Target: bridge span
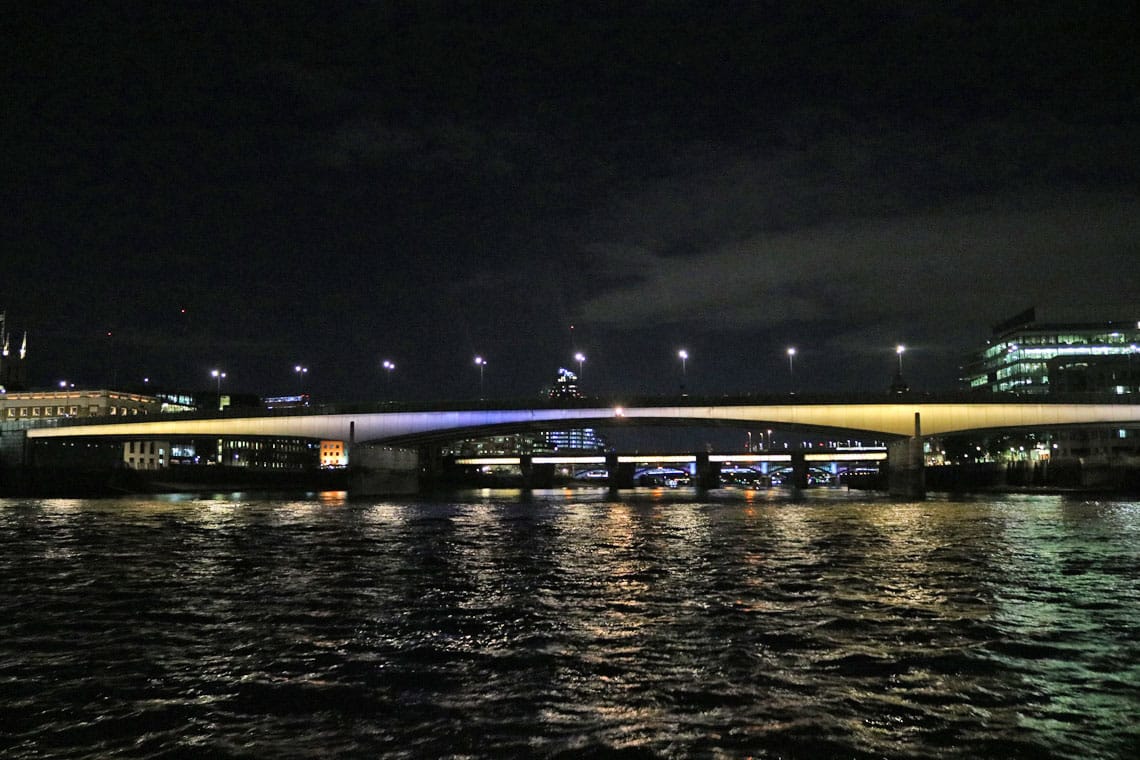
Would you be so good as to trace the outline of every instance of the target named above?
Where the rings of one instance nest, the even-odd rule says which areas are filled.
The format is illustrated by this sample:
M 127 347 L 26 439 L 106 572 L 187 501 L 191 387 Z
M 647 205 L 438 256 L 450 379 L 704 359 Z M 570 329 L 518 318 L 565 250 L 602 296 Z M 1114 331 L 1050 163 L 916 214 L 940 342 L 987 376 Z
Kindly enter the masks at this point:
M 634 405 L 553 407 L 523 405 L 449 410 L 332 412 L 299 410 L 295 413 L 202 416 L 166 415 L 160 418 L 74 423 L 28 429 L 30 439 L 93 437 L 240 436 L 299 437 L 410 446 L 444 440 L 534 430 L 630 424 L 747 425 L 860 433 L 895 439 L 987 430 L 1140 423 L 1140 403 L 1009 401 L 908 401 L 743 403 L 723 400 L 690 400 L 682 404 L 667 400 Z

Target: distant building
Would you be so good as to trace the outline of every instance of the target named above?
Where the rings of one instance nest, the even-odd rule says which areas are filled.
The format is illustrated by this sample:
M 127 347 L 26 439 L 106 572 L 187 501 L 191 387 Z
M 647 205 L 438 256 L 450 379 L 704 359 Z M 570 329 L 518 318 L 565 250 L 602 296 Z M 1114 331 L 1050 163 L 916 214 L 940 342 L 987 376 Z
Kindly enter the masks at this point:
M 123 459 L 124 464 L 133 469 L 144 470 L 155 470 L 165 468 L 170 462 L 171 445 L 169 441 L 151 440 L 142 440 L 140 441 L 127 441 L 122 443 Z
M 308 394 L 297 394 L 293 395 L 262 397 L 261 402 L 265 409 L 287 409 L 304 408 L 310 406 L 310 398 Z
M 964 368 L 962 381 L 970 390 L 1025 395 L 1041 395 L 1051 393 L 1089 393 L 1126 395 L 1140 392 L 1140 310 L 1126 318 L 1095 321 L 1038 320 L 1036 308 L 1031 308 L 993 327 L 993 335 L 985 346 L 973 354 Z
M 608 448 L 608 443 L 604 437 L 591 428 L 578 428 L 564 431 L 549 431 L 542 434 L 546 447 L 551 451 L 564 453 L 577 451 L 586 452 L 594 452 L 603 451 Z
M 111 416 L 122 417 L 152 414 L 163 411 L 163 403 L 155 397 L 132 393 L 107 390 L 84 390 L 62 389 L 58 391 L 37 391 L 0 393 L 0 421 L 15 423 L 24 422 L 28 426 L 48 423 L 52 420 L 71 418 Z
M 321 440 L 319 446 L 319 466 L 322 468 L 343 468 L 347 466 L 348 460 L 346 445 L 344 441 L 338 440 Z
M 963 371 L 962 382 L 971 390 L 988 393 L 1007 393 L 1030 397 L 1057 394 L 1099 394 L 1130 395 L 1140 393 L 1140 307 L 1133 314 L 1111 319 L 1091 319 L 1087 315 L 1041 314 L 1033 307 L 993 327 L 992 338 L 970 357 Z M 1074 458 L 1086 463 L 1107 462 L 1140 455 L 1140 430 L 1134 427 L 1089 426 L 1080 428 L 992 436 L 975 447 L 976 458 L 1035 462 Z
M 0 393 L 14 391 L 26 390 L 27 386 L 26 360 L 27 356 L 27 334 L 25 331 L 16 350 L 12 345 L 12 337 L 7 328 L 7 317 L 6 312 L 0 312 Z
M 568 369 L 560 368 L 554 384 L 547 391 L 547 395 L 552 399 L 559 399 L 582 398 L 583 396 L 579 388 L 577 375 Z

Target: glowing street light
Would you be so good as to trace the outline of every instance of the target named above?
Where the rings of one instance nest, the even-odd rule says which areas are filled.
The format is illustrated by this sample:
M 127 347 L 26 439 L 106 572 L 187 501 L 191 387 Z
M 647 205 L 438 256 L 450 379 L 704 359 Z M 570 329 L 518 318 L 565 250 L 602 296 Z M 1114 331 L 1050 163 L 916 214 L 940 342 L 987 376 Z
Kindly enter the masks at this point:
M 678 357 L 680 358 L 682 365 L 682 377 L 681 388 L 682 394 L 684 394 L 686 377 L 686 367 L 689 356 L 687 350 L 683 349 L 678 351 Z
M 898 359 L 898 370 L 900 377 L 902 374 L 902 357 L 905 350 L 905 346 L 899 343 L 896 347 L 896 352 Z
M 1128 358 L 1128 382 L 1129 392 L 1132 392 L 1138 386 L 1133 374 L 1133 358 L 1136 353 L 1137 355 L 1138 348 L 1137 344 L 1133 343 L 1129 345 Z
M 210 375 L 216 379 L 217 387 L 218 406 L 219 412 L 222 408 L 221 385 L 222 380 L 227 376 L 225 372 L 218 369 L 212 369 Z
M 475 356 L 474 361 L 475 365 L 479 367 L 480 383 L 480 399 L 483 399 L 484 395 L 484 369 L 487 363 L 487 362 L 482 356 Z
M 583 374 L 583 364 L 586 359 L 585 355 L 580 352 L 575 354 L 574 358 L 577 362 L 579 367 L 579 372 L 578 374 L 580 380 Z
M 788 347 L 786 351 L 788 358 L 791 389 L 794 393 L 795 388 L 794 369 L 794 358 L 796 354 L 796 347 Z
M 298 364 L 294 366 L 294 371 L 298 378 L 299 387 L 300 386 L 302 390 L 304 386 L 304 380 L 309 370 L 307 366 Z
M 386 359 L 382 363 L 382 367 L 385 371 L 385 383 L 386 390 L 390 389 L 391 379 L 391 374 L 396 367 L 395 363 Z

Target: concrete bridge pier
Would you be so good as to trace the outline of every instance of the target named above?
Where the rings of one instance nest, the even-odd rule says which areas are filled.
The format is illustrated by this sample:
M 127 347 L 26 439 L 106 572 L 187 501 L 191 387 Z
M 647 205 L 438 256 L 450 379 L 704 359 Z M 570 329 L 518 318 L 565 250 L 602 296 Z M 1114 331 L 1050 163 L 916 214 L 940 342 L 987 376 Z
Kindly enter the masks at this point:
M 348 490 L 352 496 L 381 496 L 414 495 L 420 491 L 420 458 L 416 450 L 369 444 L 354 444 L 350 450 L 348 473 Z
M 926 496 L 924 466 L 924 456 L 920 413 L 916 412 L 914 416 L 914 436 L 888 443 L 888 490 L 890 495 L 910 499 L 922 499 Z
M 700 491 L 706 491 L 720 487 L 720 465 L 711 463 L 708 452 L 698 452 L 695 456 L 695 484 Z
M 794 499 L 799 499 L 803 497 L 803 492 L 809 486 L 808 467 L 804 450 L 791 451 L 791 476 L 789 484 L 791 494 Z
M 523 489 L 528 491 L 537 488 L 549 488 L 553 486 L 555 468 L 553 464 L 534 464 L 532 455 L 521 455 L 519 464 Z
M 611 493 L 615 493 L 620 489 L 634 488 L 634 476 L 635 468 L 633 464 L 627 463 L 619 463 L 617 452 L 606 452 L 606 467 L 608 471 L 608 488 Z

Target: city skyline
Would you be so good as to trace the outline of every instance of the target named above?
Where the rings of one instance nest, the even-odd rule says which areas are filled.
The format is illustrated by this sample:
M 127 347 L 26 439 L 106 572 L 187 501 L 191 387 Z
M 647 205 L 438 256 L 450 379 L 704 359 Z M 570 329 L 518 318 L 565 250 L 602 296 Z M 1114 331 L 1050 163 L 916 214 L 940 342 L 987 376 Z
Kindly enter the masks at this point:
M 1032 14 L 960 4 L 743 6 L 693 3 L 559 6 L 377 3 L 266 14 L 241 7 L 213 11 L 147 6 L 18 11 L 13 19 L 4 131 L 13 207 L 4 223 L 5 271 L 0 296 L 11 330 L 29 333 L 30 379 L 45 387 L 63 379 L 89 386 L 153 383 L 212 390 L 223 367 L 230 391 L 269 394 L 305 389 L 328 400 L 518 397 L 538 394 L 560 367 L 583 369 L 575 354 L 589 357 L 582 384 L 587 394 L 784 392 L 791 380 L 788 347 L 795 346 L 794 383 L 805 391 L 887 391 L 905 345 L 905 378 L 914 391 L 957 388 L 958 367 L 997 322 L 1029 306 L 1084 307 L 1106 319 L 1135 316 L 1140 246 L 1136 10 L 1126 3 L 1105 3 L 1079 15 L 1063 2 L 1040 5 Z

